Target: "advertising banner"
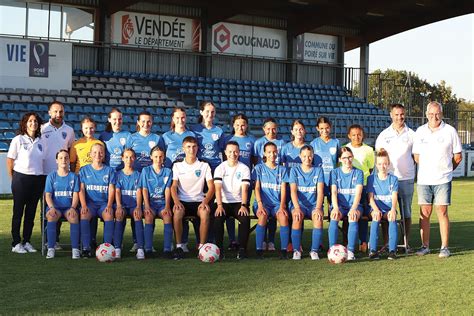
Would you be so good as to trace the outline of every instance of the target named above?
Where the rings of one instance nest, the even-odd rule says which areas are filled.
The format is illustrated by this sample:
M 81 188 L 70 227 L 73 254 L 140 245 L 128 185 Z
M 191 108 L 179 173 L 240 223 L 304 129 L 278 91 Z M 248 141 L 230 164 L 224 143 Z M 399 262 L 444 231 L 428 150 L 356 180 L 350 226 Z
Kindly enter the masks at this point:
M 120 11 L 112 15 L 112 30 L 111 34 L 113 43 L 128 45 L 133 45 L 148 46 L 163 49 L 177 49 L 199 51 L 200 49 L 201 29 L 200 20 L 178 17 L 137 13 Z
M 309 33 L 305 33 L 297 36 L 297 45 L 296 58 L 303 61 L 310 62 L 316 62 L 337 63 L 338 40 L 337 36 L 324 35 L 318 34 Z
M 287 38 L 286 31 L 282 30 L 229 23 L 222 22 L 212 26 L 212 52 L 216 53 L 244 55 L 248 56 L 271 57 L 283 59 L 287 57 Z

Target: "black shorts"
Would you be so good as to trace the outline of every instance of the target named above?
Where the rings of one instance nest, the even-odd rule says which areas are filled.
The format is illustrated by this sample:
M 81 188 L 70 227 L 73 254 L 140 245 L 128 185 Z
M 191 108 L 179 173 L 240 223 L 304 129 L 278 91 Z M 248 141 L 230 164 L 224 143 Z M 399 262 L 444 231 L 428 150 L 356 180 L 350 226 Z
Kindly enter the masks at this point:
M 183 216 L 192 216 L 197 217 L 198 215 L 198 209 L 199 205 L 203 202 L 187 202 L 181 201 L 182 205 L 183 204 L 185 211 L 185 215 Z

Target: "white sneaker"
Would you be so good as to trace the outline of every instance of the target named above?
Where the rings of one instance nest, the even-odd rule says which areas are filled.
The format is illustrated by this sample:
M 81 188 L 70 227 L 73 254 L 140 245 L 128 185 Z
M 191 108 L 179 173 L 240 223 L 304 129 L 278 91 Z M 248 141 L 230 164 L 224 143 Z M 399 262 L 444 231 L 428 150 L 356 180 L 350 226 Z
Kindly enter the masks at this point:
M 11 251 L 14 253 L 23 254 L 27 253 L 27 249 L 26 251 L 24 247 L 21 243 L 18 243 L 14 248 L 13 246 Z
M 348 254 L 347 261 L 352 261 L 356 260 L 354 253 L 352 251 L 348 250 Z
M 73 248 L 72 251 L 72 259 L 80 259 L 81 254 L 79 249 L 75 248 Z
M 181 243 L 181 249 L 182 249 L 184 253 L 189 253 L 188 245 L 187 243 L 183 243 L 182 245 Z
M 267 245 L 267 250 L 270 251 L 274 251 L 276 250 L 275 245 L 273 242 L 269 242 Z
M 47 252 L 46 259 L 51 259 L 55 257 L 55 248 L 48 248 Z
M 319 260 L 319 255 L 317 251 L 311 251 L 310 254 L 311 260 Z
M 59 251 L 63 249 L 61 245 L 57 242 L 56 242 L 54 246 L 54 249 Z
M 115 259 L 121 259 L 121 250 L 120 248 L 116 248 L 115 251 Z
M 263 250 L 267 250 L 267 244 L 264 240 L 262 243 L 262 248 Z
M 440 249 L 439 258 L 448 258 L 450 256 L 450 252 L 448 248 L 447 247 L 443 247 Z
M 28 242 L 26 242 L 23 246 L 26 251 L 30 253 L 34 253 L 38 251 Z
M 135 242 L 130 250 L 130 252 L 136 252 L 138 248 L 137 242 L 136 244 Z
M 136 258 L 139 260 L 144 260 L 145 258 L 145 253 L 143 249 L 137 249 Z
M 297 250 L 296 249 L 293 253 L 293 258 L 291 259 L 296 260 L 301 260 L 301 252 Z

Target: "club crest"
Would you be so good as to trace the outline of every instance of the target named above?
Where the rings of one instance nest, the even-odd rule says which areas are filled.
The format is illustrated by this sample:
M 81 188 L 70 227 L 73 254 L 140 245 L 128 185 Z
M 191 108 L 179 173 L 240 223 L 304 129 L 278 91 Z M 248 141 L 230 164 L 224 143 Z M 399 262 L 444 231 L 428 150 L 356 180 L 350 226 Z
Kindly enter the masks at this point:
M 66 132 L 62 132 L 61 134 L 63 139 L 65 140 L 67 136 L 67 133 Z
M 329 151 L 331 155 L 335 155 L 337 151 L 337 148 L 335 147 L 331 147 L 330 146 Z
M 243 177 L 242 176 L 241 172 L 237 172 L 236 175 L 237 180 L 239 180 Z
M 149 148 L 152 148 L 156 146 L 156 142 L 154 141 L 150 141 L 148 142 Z
M 168 176 L 164 176 L 166 177 L 163 177 L 163 182 L 166 184 L 168 181 L 169 177 Z
M 201 175 L 201 170 L 195 170 L 195 173 L 196 177 L 200 177 Z
M 213 141 L 217 141 L 219 137 L 219 135 L 214 133 L 211 135 L 211 136 L 213 140 Z
M 108 183 L 109 177 L 109 175 L 104 175 L 103 177 L 103 181 L 106 183 Z
M 123 146 L 125 146 L 126 140 L 126 139 L 122 137 L 122 138 L 119 139 L 120 144 Z

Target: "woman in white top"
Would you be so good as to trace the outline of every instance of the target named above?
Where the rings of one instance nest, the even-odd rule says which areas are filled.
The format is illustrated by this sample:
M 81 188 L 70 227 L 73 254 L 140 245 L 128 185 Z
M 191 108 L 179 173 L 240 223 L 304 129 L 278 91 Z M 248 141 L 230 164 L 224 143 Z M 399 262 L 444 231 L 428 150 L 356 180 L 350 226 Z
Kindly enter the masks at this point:
M 42 121 L 38 114 L 31 112 L 24 114 L 20 122 L 19 133 L 11 142 L 7 156 L 7 171 L 12 181 L 13 206 L 12 227 L 12 252 L 22 254 L 29 252 L 36 252 L 36 249 L 30 243 L 38 201 L 43 193 L 45 181 L 45 176 L 43 175 L 44 145 L 41 139 L 41 135 L 40 128 Z M 23 228 L 23 242 L 20 235 L 21 220 L 24 215 Z

